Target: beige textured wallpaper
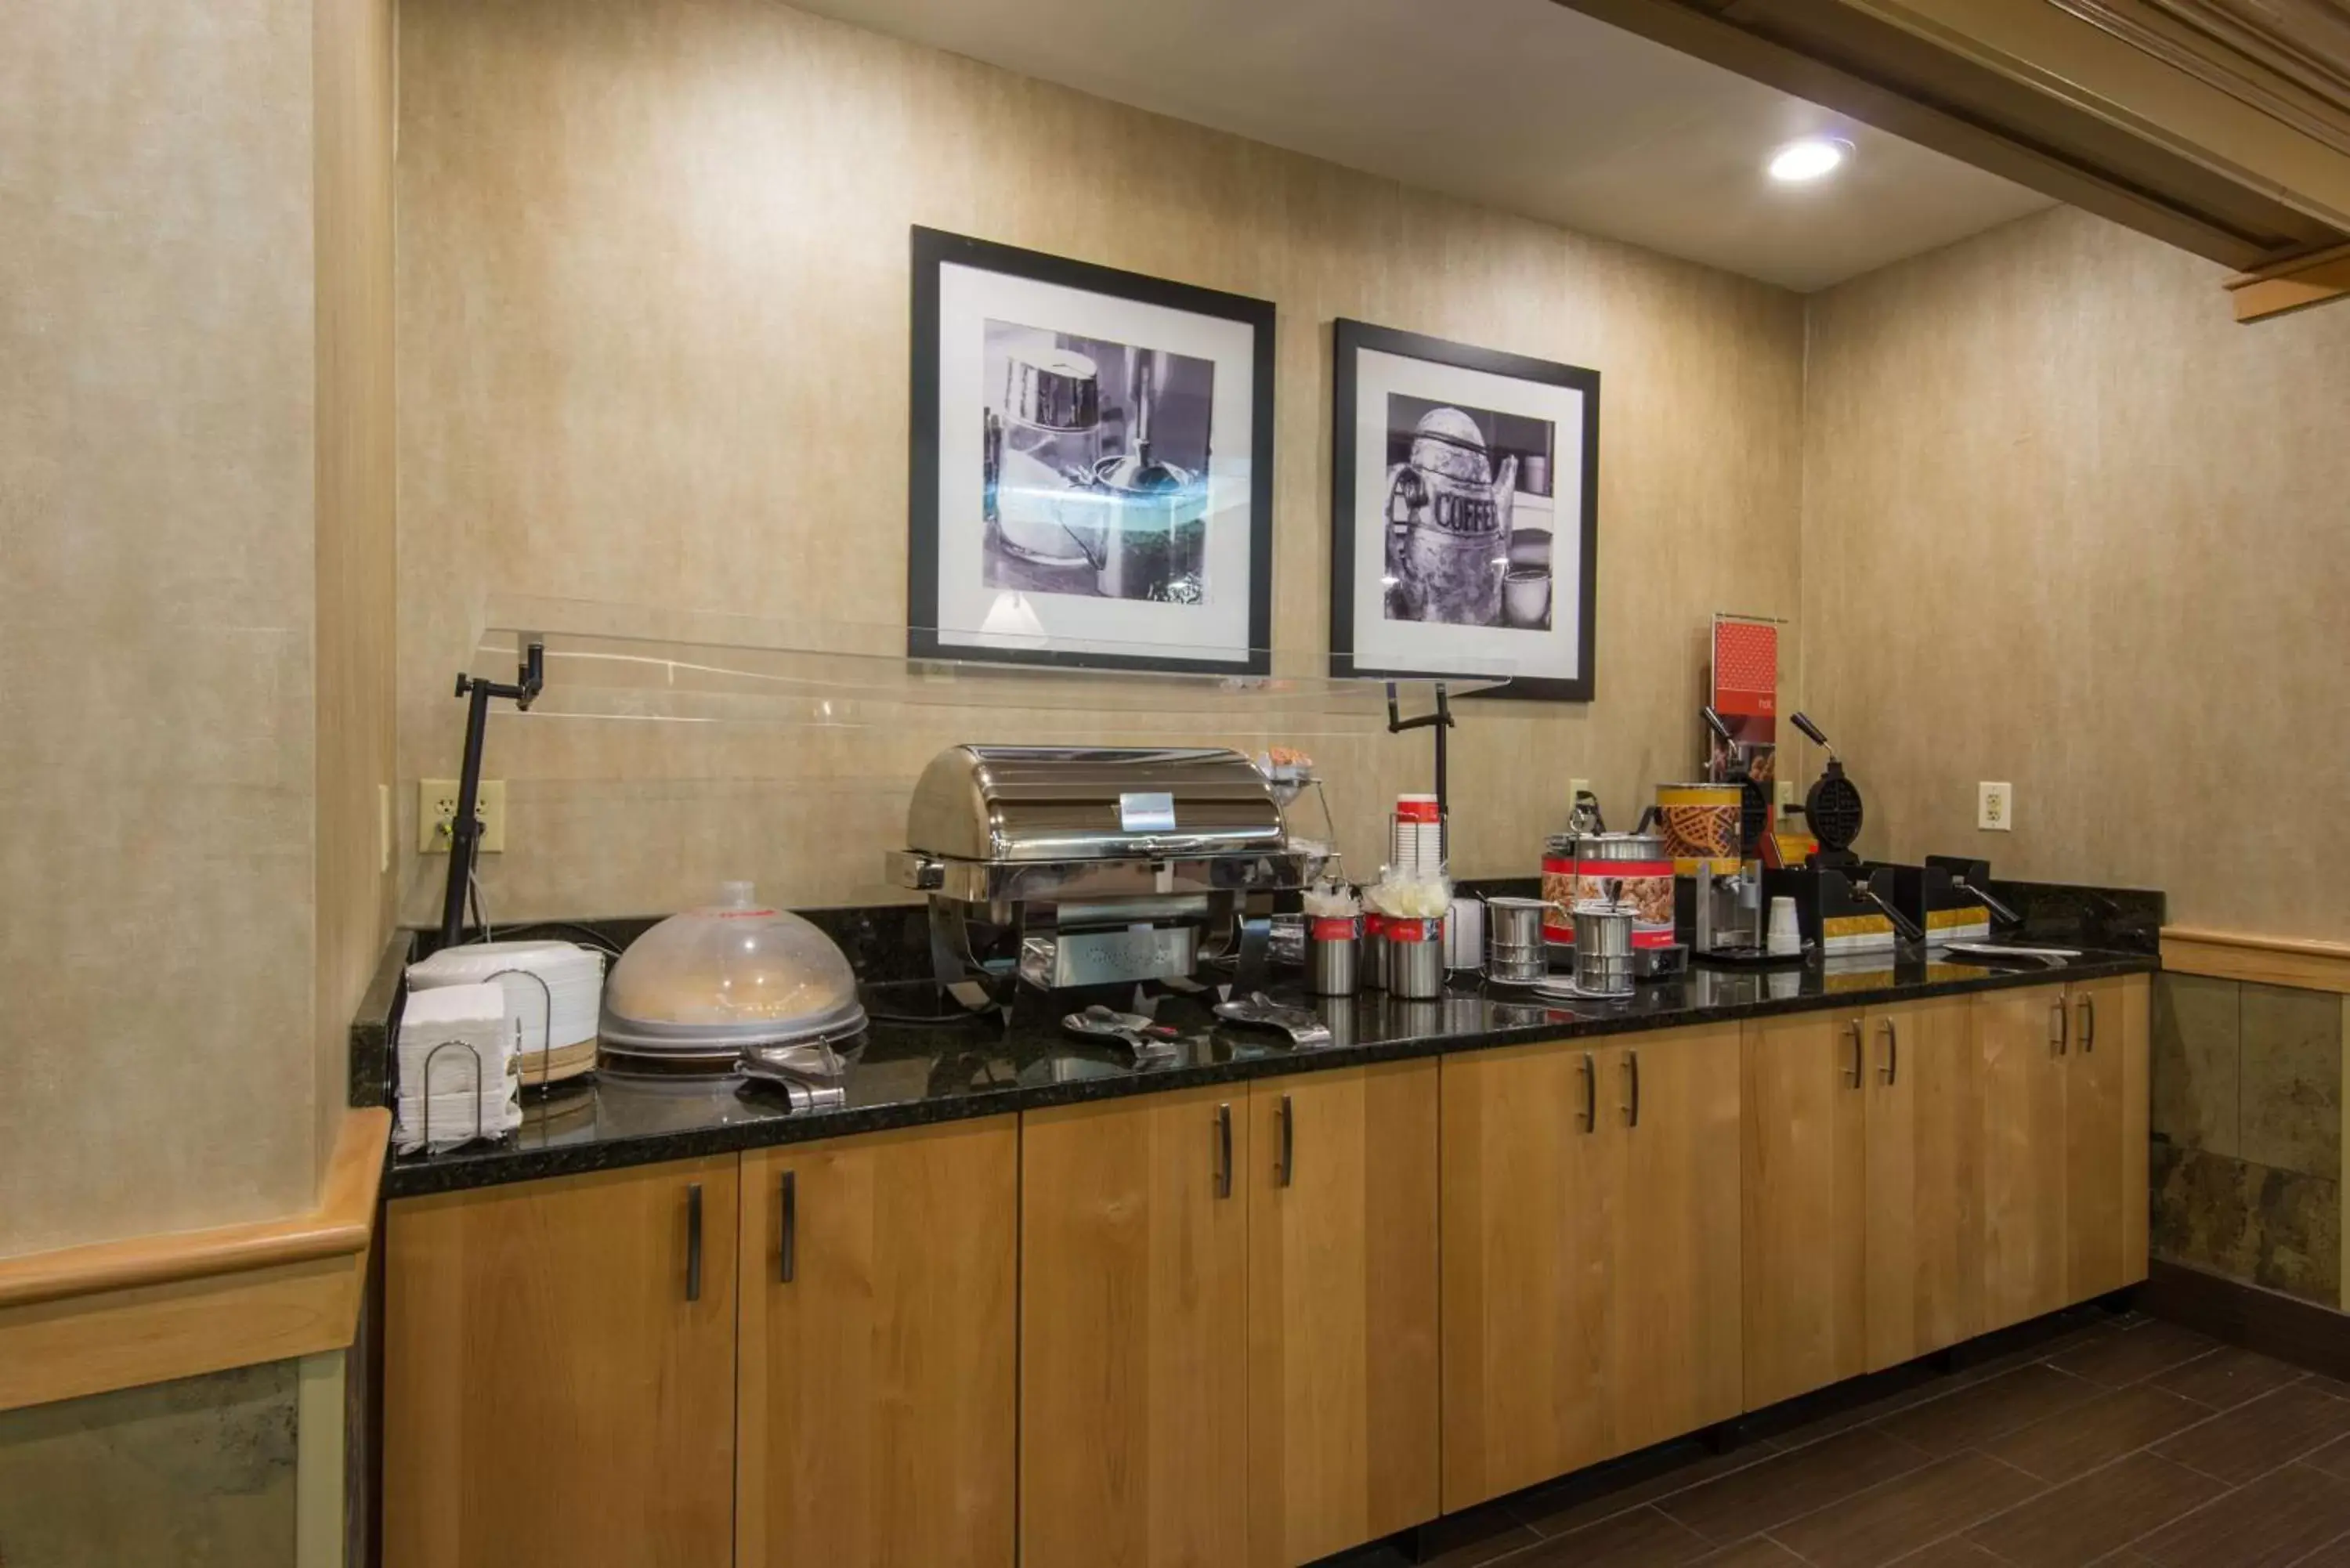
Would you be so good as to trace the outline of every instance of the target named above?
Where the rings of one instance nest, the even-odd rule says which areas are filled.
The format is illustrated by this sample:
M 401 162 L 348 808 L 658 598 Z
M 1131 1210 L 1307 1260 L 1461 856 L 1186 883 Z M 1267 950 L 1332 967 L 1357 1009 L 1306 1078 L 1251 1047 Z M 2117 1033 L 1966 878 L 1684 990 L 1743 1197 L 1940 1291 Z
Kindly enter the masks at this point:
M 385 860 L 380 821 L 395 765 L 395 599 L 392 164 L 395 0 L 315 0 L 317 355 L 316 567 L 317 896 L 315 1008 L 317 1157 L 322 1178 L 346 1109 L 350 1021 L 380 960 L 392 920 L 395 884 Z
M 2245 328 L 2230 323 L 2216 267 L 2085 215 L 2059 209 L 1813 296 L 1806 410 L 1803 596 L 1812 708 L 1866 793 L 1872 817 L 1862 847 L 1907 857 L 1931 851 L 1982 854 L 2009 875 L 2166 888 L 2176 922 L 2312 939 L 2350 939 L 2341 826 L 2350 806 L 2350 308 L 2335 306 Z M 2015 784 L 2014 831 L 1975 830 L 1977 782 Z
M 292 0 L 51 0 L 0 7 L 0 872 L 9 911 L 0 925 L 0 1254 L 296 1211 L 311 1198 L 313 309 L 310 6 Z
M 920 223 L 1272 299 L 1278 306 L 1275 640 L 1284 651 L 1326 646 L 1329 321 L 1339 315 L 1599 369 L 1604 375 L 1596 702 L 1585 707 L 1490 703 L 1464 707 L 1455 755 L 1456 865 L 1471 873 L 1528 872 L 1575 775 L 1596 779 L 1611 813 L 1629 819 L 1646 785 L 1693 764 L 1703 628 L 1714 609 L 1795 611 L 1803 311 L 1794 295 L 1430 194 L 751 0 L 410 0 L 401 7 L 398 210 L 400 777 L 454 774 L 463 709 L 449 693 L 484 594 L 516 591 L 738 614 L 903 623 L 910 224 Z M 962 710 L 826 731 L 635 725 L 498 715 L 487 773 L 510 781 L 508 848 L 484 868 L 493 917 L 659 910 L 700 901 L 721 876 L 753 876 L 774 896 L 800 903 L 879 898 L 879 855 L 901 838 L 905 789 L 931 752 L 956 740 L 1167 737 L 1257 743 L 1264 732 L 1211 711 L 1172 724 L 1106 697 L 1085 711 Z M 1373 860 L 1380 802 L 1426 778 L 1428 741 L 1357 732 L 1307 741 L 1332 773 L 1343 847 Z M 444 861 L 407 853 L 404 917 L 432 918 Z

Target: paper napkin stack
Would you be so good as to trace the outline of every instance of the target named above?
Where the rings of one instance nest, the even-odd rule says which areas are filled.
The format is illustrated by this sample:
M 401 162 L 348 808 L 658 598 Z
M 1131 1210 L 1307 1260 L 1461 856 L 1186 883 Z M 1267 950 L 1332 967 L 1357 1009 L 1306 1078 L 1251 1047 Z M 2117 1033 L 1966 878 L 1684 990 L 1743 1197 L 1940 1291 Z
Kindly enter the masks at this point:
M 397 1045 L 396 1146 L 402 1154 L 426 1147 L 437 1152 L 482 1137 L 498 1137 L 520 1126 L 520 1065 L 516 1026 L 504 989 L 493 982 L 411 991 L 402 1014 Z

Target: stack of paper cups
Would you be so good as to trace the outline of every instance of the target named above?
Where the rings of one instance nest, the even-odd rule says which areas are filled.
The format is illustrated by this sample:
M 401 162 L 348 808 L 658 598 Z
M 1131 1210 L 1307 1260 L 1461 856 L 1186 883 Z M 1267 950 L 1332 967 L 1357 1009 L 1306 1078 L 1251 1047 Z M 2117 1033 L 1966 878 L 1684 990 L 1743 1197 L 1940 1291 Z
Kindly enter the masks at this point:
M 1431 883 L 1443 877 L 1443 826 L 1437 798 L 1434 794 L 1401 794 L 1398 798 L 1392 826 L 1390 870 L 1395 880 L 1411 883 Z
M 1790 956 L 1801 954 L 1802 945 L 1797 910 L 1793 898 L 1776 897 L 1770 901 L 1766 936 L 1766 954 L 1770 956 Z

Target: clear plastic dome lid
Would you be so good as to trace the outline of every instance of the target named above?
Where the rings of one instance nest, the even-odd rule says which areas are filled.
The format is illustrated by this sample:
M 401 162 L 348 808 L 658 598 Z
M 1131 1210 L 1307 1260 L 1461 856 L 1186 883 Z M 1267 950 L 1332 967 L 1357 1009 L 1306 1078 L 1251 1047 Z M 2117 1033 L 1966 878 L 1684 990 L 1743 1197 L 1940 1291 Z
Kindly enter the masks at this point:
M 631 945 L 616 962 L 605 988 L 599 1033 L 608 1044 L 650 1051 L 692 1051 L 847 1037 L 867 1024 L 854 973 L 838 947 L 813 924 L 795 913 L 757 903 L 750 882 L 723 883 L 718 902 L 663 920 Z

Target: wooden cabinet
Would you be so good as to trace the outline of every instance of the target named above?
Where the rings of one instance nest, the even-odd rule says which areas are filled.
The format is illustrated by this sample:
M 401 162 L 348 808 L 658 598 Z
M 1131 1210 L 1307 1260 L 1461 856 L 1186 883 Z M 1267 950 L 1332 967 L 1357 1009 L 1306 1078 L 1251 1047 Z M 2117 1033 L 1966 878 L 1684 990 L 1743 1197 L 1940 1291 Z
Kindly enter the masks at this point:
M 2126 1283 L 2143 1282 L 2147 1276 L 2147 1235 L 2150 1220 L 2150 1086 L 2149 1069 L 2151 977 L 2144 974 L 2126 977 L 2120 981 L 2123 1023 L 2121 1033 L 2123 1216 L 2123 1271 Z
M 1750 1022 L 1743 1029 L 1742 1231 L 1744 1316 L 1743 1406 L 1752 1410 L 1865 1371 L 1866 1089 L 1866 1023 L 1856 1010 L 1788 1015 Z
M 2068 1027 L 2063 987 L 2049 985 L 1986 993 L 1976 998 L 1972 1017 L 1981 1076 L 1984 1245 L 1984 1329 L 2005 1326 L 2064 1305 L 2066 1140 L 2063 1044 Z
M 1289 1568 L 1436 1517 L 1439 1505 L 1437 1143 L 1439 1068 L 1432 1058 L 1259 1080 L 1248 1085 L 1245 1185 L 1249 1242 L 1247 1319 L 1249 1562 L 1260 1568 Z
M 1254 1168 L 1244 1088 L 1218 1085 L 1024 1114 L 1023 1120 L 1021 1221 L 1019 1560 L 1024 1568 L 1221 1568 L 1246 1560 L 1248 1531 L 1248 1208 L 1243 1174 Z
M 737 1158 L 733 1155 L 392 1202 L 385 1224 L 383 1558 L 389 1568 L 722 1568 L 733 1553 Z
M 1731 1024 L 1634 1038 L 1617 1053 L 1625 1085 L 1624 1180 L 1617 1212 L 1611 1398 L 1614 1449 L 1626 1452 L 1728 1418 L 1741 1409 L 1740 1030 Z
M 1735 1027 L 1665 1033 L 1586 1050 L 1572 1042 L 1447 1056 L 1442 1066 L 1443 1508 L 1452 1511 L 1735 1413 L 1739 1399 L 1738 1035 Z
M 1626 1169 L 1614 1126 L 1615 1050 L 1568 1042 L 1466 1054 L 1441 1059 L 1442 1507 L 1448 1512 L 1597 1461 L 1616 1451 L 1610 1407 L 1617 1234 Z
M 1367 1064 L 394 1202 L 385 1226 L 384 1560 L 390 1568 L 791 1568 L 804 1562 L 1005 1568 L 1291 1568 L 1453 1511 L 2130 1283 L 2147 1269 L 2147 980 L 2137 976 L 1684 1029 Z
M 1968 999 L 1954 997 L 1865 1011 L 1800 1014 L 1750 1023 L 1744 1034 L 1745 1408 L 1760 1407 L 1852 1376 L 1897 1365 L 1974 1334 L 1981 1319 L 1982 1264 L 1977 1071 Z
M 2143 1237 L 2147 1209 L 2146 1047 L 2143 977 L 2116 977 L 2070 985 L 2065 992 L 2069 1033 L 2064 1054 L 2066 1085 L 2065 1291 L 2067 1301 L 2079 1301 L 2120 1289 L 2144 1276 Z
M 2065 1084 L 2064 1195 L 2065 1207 L 2064 1296 L 2069 1303 L 2118 1289 L 2123 1283 L 2123 1177 L 2119 1156 L 2122 1136 L 2120 981 L 2111 979 L 2065 988 L 2067 1031 L 2061 1056 Z
M 2144 1276 L 2147 1190 L 2146 981 L 2133 977 L 1990 992 L 1977 999 L 1975 1015 L 1983 1074 L 1985 1328 L 1994 1328 L 2121 1288 Z
M 951 1568 L 1009 1568 L 1014 1560 L 1016 1293 L 1019 1125 L 1008 1116 L 773 1148 L 743 1156 L 735 1528 L 738 1568 L 789 1568 L 820 1563 Z
M 1970 1338 L 1981 1330 L 1983 1266 L 1979 1076 L 1970 998 L 1950 997 L 1870 1010 L 1864 1017 L 1868 1064 L 1866 1088 L 1864 1366 L 1874 1372 Z

